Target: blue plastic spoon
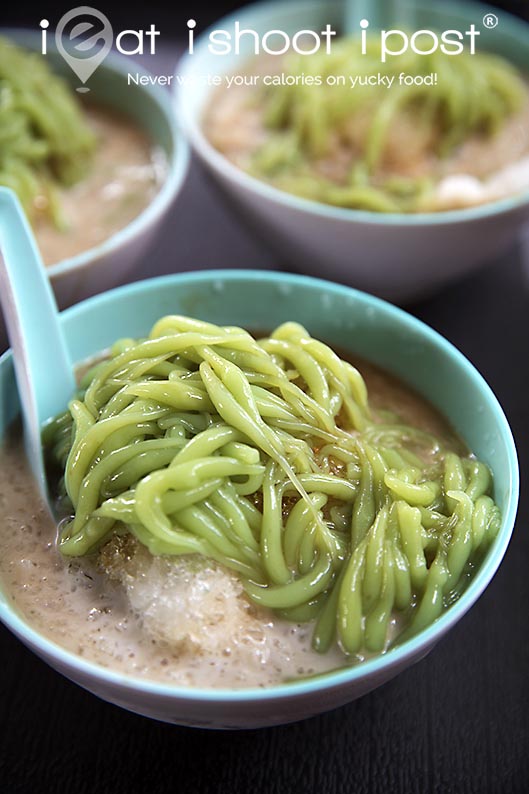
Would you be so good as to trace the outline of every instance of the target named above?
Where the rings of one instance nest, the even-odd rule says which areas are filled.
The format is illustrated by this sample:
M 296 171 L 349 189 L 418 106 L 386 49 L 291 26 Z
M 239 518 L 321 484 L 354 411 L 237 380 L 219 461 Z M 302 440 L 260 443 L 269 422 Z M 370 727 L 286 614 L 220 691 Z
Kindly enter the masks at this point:
M 73 369 L 59 322 L 57 305 L 34 237 L 17 197 L 10 189 L 0 187 L 0 300 L 14 357 L 14 363 L 24 423 L 26 449 L 33 473 L 46 500 L 48 495 L 41 441 L 41 428 L 45 421 L 65 409 L 75 390 Z

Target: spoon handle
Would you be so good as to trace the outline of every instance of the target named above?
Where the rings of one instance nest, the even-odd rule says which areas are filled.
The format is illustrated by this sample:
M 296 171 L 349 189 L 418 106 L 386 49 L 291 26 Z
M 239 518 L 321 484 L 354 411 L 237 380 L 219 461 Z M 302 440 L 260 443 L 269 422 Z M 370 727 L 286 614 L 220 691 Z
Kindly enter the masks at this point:
M 0 300 L 14 357 L 15 370 L 24 421 L 30 461 L 40 481 L 43 474 L 40 434 L 43 423 L 65 408 L 75 389 L 73 371 L 59 323 L 57 305 L 39 252 L 28 222 L 16 196 L 10 189 L 0 187 Z

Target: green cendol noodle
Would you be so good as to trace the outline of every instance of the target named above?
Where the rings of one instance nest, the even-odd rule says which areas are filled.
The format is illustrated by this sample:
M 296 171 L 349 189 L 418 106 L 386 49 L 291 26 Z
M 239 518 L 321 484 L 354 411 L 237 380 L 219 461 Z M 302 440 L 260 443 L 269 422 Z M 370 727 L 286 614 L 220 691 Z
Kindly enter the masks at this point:
M 527 97 L 527 89 L 518 71 L 502 58 L 489 54 L 462 54 L 453 58 L 437 52 L 430 55 L 421 55 L 411 52 L 381 64 L 378 42 L 368 39 L 366 55 L 362 55 L 358 39 L 344 39 L 334 44 L 332 54 L 318 53 L 312 56 L 287 56 L 282 63 L 283 74 L 298 81 L 293 85 L 274 85 L 257 89 L 256 101 L 263 110 L 267 139 L 254 153 L 248 168 L 252 174 L 290 193 L 336 206 L 383 212 L 416 212 L 427 208 L 435 181 L 432 176 L 401 175 L 383 161 L 397 121 L 408 116 L 415 135 L 420 135 L 431 158 L 445 159 L 472 135 L 492 137 L 509 117 L 520 110 Z M 313 167 L 341 147 L 351 150 L 354 156 L 344 184 L 317 172 Z M 379 75 L 396 80 L 389 90 L 384 84 L 351 87 L 348 75 Z M 437 75 L 437 85 L 399 85 L 400 73 L 415 76 Z M 324 83 L 328 75 L 345 75 L 346 85 L 329 86 Z M 400 144 L 413 150 L 417 143 L 404 137 Z M 306 83 L 311 78 L 322 79 L 322 85 Z
M 52 73 L 41 54 L 24 51 L 6 39 L 0 37 L 0 185 L 12 188 L 17 194 L 30 218 L 34 218 L 39 213 L 48 216 L 56 225 L 61 226 L 61 215 L 57 192 L 59 186 L 68 187 L 81 180 L 89 168 L 96 141 L 72 92 L 64 80 Z
M 44 444 L 63 474 L 63 501 L 74 516 L 61 524 L 60 551 L 68 557 L 93 553 L 113 535 L 131 533 L 155 555 L 204 555 L 238 573 L 250 599 L 295 622 L 315 620 L 313 647 L 324 653 L 336 639 L 346 654 L 386 649 L 391 622 L 399 615 L 406 636 L 431 623 L 461 592 L 472 570 L 498 531 L 501 515 L 491 496 L 491 476 L 488 467 L 467 455 L 460 456 L 434 435 L 403 424 L 394 414 L 372 415 L 364 381 L 357 369 L 292 321 L 280 326 L 270 336 L 257 341 L 240 328 L 219 326 L 179 316 L 168 316 L 157 322 L 146 340 L 122 340 L 84 376 L 78 396 L 44 429 Z

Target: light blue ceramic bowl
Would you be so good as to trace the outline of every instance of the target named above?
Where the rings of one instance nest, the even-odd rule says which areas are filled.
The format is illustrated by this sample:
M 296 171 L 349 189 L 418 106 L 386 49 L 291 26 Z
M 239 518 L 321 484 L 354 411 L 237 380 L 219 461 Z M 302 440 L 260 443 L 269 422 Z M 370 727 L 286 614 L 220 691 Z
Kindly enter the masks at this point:
M 230 690 L 187 689 L 130 678 L 90 663 L 50 642 L 15 612 L 9 600 L 0 593 L 0 618 L 23 642 L 64 675 L 103 698 L 138 713 L 177 724 L 216 728 L 250 728 L 298 720 L 346 703 L 375 688 L 424 656 L 473 604 L 491 580 L 504 555 L 514 525 L 518 496 L 518 469 L 515 447 L 507 421 L 492 391 L 467 359 L 442 337 L 411 316 L 389 304 L 349 288 L 307 277 L 252 271 L 215 271 L 176 275 L 133 284 L 90 299 L 62 313 L 61 319 L 73 361 L 80 361 L 105 348 L 121 336 L 143 336 L 159 317 L 168 313 L 182 313 L 222 324 L 235 324 L 262 331 L 289 319 L 305 324 L 311 333 L 334 345 L 356 353 L 395 373 L 439 408 L 479 458 L 485 461 L 494 472 L 495 496 L 503 514 L 502 527 L 484 561 L 461 598 L 424 632 L 389 652 L 357 666 L 318 677 L 264 689 Z M 0 438 L 19 410 L 11 353 L 0 358 Z
M 233 31 L 235 20 L 239 21 L 242 29 L 253 29 L 261 36 L 268 30 L 281 29 L 291 36 L 301 29 L 320 31 L 329 23 L 336 31 L 359 30 L 359 22 L 365 15 L 372 21 L 372 27 L 443 30 L 450 29 L 465 31 L 474 23 L 479 31 L 477 51 L 490 51 L 506 57 L 526 73 L 529 62 L 529 25 L 505 13 L 471 1 L 400 0 L 399 4 L 381 0 L 355 3 L 351 0 L 273 0 L 250 4 L 222 19 L 196 39 L 193 54 L 185 56 L 176 67 L 180 81 L 175 81 L 175 102 L 183 128 L 195 152 L 237 210 L 263 240 L 297 271 L 341 281 L 396 301 L 405 301 L 433 291 L 504 253 L 515 240 L 529 217 L 529 190 L 517 196 L 478 207 L 441 213 L 405 214 L 386 214 L 334 207 L 294 196 L 251 176 L 234 165 L 211 145 L 203 132 L 203 117 L 215 89 L 206 79 L 208 75 L 225 75 L 244 71 L 253 53 L 253 40 L 249 35 L 241 39 L 241 54 L 215 55 L 209 51 L 209 35 L 214 28 Z M 497 12 L 499 23 L 493 30 L 485 28 L 483 20 L 492 12 Z M 277 40 L 269 45 L 277 48 Z
M 120 55 L 110 54 L 97 69 L 87 83 L 90 89 L 90 99 L 126 116 L 149 136 L 155 146 L 159 146 L 166 154 L 168 166 L 166 179 L 151 203 L 130 223 L 93 248 L 53 264 L 47 268 L 59 305 L 63 307 L 123 282 L 141 260 L 157 232 L 163 219 L 183 186 L 189 163 L 189 147 L 177 126 L 169 93 L 156 85 L 144 85 L 128 84 L 128 73 L 149 75 L 140 63 Z M 19 29 L 3 29 L 0 33 L 21 46 L 40 53 L 40 33 Z M 53 49 L 50 37 L 47 58 L 52 69 L 63 77 L 75 88 L 81 83 L 57 51 Z

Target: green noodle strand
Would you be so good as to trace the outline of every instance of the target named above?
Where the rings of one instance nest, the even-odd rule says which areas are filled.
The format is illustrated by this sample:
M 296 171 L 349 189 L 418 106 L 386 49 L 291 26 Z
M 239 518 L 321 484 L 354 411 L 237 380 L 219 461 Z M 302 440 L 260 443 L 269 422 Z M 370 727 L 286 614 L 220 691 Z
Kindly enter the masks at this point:
M 157 322 L 146 340 L 123 340 L 112 347 L 108 358 L 91 367 L 67 410 L 44 427 L 43 438 L 49 459 L 58 467 L 61 509 L 71 516 L 61 523 L 59 550 L 67 557 L 96 553 L 114 534 L 130 533 L 154 555 L 207 557 L 237 574 L 250 600 L 288 621 L 314 621 L 313 647 L 324 654 L 335 641 L 348 656 L 381 652 L 436 619 L 462 591 L 476 561 L 482 557 L 500 528 L 501 516 L 492 496 L 492 480 L 487 466 L 460 451 L 462 445 L 406 425 L 392 413 L 372 410 L 361 374 L 298 324 L 286 323 L 258 342 L 245 331 L 170 315 Z
M 50 70 L 44 57 L 37 53 L 26 51 L 0 36 L 0 185 L 12 188 L 17 194 L 25 210 L 32 221 L 39 215 L 43 215 L 59 227 L 64 225 L 57 193 L 58 188 L 71 186 L 83 178 L 91 165 L 96 139 L 87 124 L 77 100 L 65 81 Z
M 380 42 L 374 37 L 367 37 L 367 51 L 363 54 L 359 38 L 351 37 L 335 41 L 331 53 L 318 52 L 309 56 L 288 55 L 281 61 L 282 84 L 263 85 L 246 99 L 250 111 L 261 111 L 265 130 L 264 141 L 252 150 L 244 165 L 251 174 L 281 189 L 308 199 L 340 207 L 385 213 L 426 211 L 430 207 L 435 174 L 426 175 L 412 168 L 407 176 L 393 161 L 391 147 L 399 121 L 403 120 L 426 141 L 425 160 L 441 160 L 438 170 L 442 174 L 442 161 L 470 138 L 491 137 L 498 133 L 509 117 L 520 111 L 528 95 L 521 74 L 503 58 L 487 53 L 461 53 L 455 57 L 439 52 L 427 56 L 412 51 L 382 63 L 380 59 Z M 430 78 L 431 73 L 437 76 L 434 84 L 401 84 L 400 75 L 412 75 L 415 79 Z M 349 77 L 376 78 L 373 85 L 352 85 Z M 311 76 L 323 84 L 305 85 L 304 79 Z M 393 82 L 389 88 L 379 81 L 379 75 Z M 402 147 L 413 145 L 402 135 Z

